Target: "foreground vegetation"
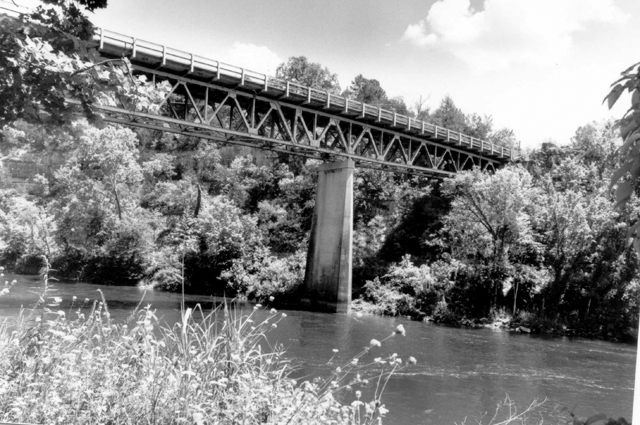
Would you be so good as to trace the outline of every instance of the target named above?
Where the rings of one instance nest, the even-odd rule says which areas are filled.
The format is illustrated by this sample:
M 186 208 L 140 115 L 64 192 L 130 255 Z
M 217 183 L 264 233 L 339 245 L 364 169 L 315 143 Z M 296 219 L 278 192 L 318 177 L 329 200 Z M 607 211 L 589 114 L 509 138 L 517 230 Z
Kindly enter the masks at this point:
M 374 340 L 350 361 L 333 368 L 328 377 L 298 383 L 289 377 L 295 367 L 280 348 L 269 346 L 264 336 L 287 315 L 257 308 L 250 314 L 240 314 L 230 305 L 222 305 L 210 312 L 205 312 L 199 307 L 183 310 L 181 322 L 170 328 L 162 326 L 150 308 L 136 309 L 124 323 L 116 323 L 111 319 L 106 301 L 75 300 L 69 311 L 56 310 L 62 300 L 50 294 L 46 283 L 37 305 L 31 310 L 23 311 L 16 322 L 6 322 L 0 326 L 0 421 L 55 424 L 117 423 L 121 424 L 156 423 L 235 424 L 239 423 L 320 424 L 378 424 L 388 411 L 381 402 L 382 391 L 391 375 L 415 364 L 414 357 L 403 360 L 395 354 L 387 358 L 373 358 L 377 349 L 387 340 L 405 332 L 401 325 L 380 341 Z M 364 400 L 363 392 L 371 396 L 371 401 Z

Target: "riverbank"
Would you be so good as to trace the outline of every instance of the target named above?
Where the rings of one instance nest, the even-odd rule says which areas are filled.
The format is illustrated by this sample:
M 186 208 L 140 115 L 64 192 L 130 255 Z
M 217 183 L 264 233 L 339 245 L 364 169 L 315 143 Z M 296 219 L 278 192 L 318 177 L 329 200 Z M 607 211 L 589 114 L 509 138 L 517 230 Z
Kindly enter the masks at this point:
M 592 331 L 588 329 L 582 329 L 570 328 L 563 324 L 553 320 L 536 317 L 532 317 L 526 320 L 507 318 L 490 319 L 486 318 L 474 319 L 463 318 L 453 322 L 443 322 L 435 320 L 431 317 L 425 317 L 423 320 L 428 322 L 439 323 L 462 328 L 502 330 L 506 332 L 542 335 L 560 337 L 574 337 L 587 338 L 615 342 L 630 343 L 637 342 L 638 330 L 629 328 L 625 337 L 621 338 L 617 338 L 612 335 L 603 337 L 599 332 Z

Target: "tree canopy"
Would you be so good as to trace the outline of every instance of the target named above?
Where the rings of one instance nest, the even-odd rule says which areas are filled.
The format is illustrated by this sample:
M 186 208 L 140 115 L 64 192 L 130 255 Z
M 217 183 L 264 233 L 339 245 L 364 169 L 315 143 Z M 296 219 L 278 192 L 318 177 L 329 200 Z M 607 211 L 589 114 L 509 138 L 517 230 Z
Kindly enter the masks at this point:
M 303 85 L 336 94 L 341 92 L 337 74 L 332 73 L 327 67 L 323 67 L 320 63 L 311 62 L 304 56 L 298 56 L 296 57 L 290 57 L 287 62 L 279 65 L 276 70 L 276 77 L 289 80 Z

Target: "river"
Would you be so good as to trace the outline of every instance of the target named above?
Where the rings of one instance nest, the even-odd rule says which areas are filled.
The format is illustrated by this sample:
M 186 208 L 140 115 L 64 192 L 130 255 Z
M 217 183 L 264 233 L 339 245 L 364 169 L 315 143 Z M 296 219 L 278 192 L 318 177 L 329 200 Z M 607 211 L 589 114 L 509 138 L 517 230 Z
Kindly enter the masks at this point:
M 540 412 L 546 423 L 559 423 L 567 416 L 559 411 L 566 405 L 582 417 L 601 412 L 616 418 L 622 416 L 631 422 L 636 346 L 632 345 L 574 338 L 553 338 L 484 329 L 458 329 L 398 318 L 286 311 L 288 316 L 269 335 L 269 343 L 282 343 L 287 349 L 287 356 L 300 364 L 299 376 L 326 375 L 330 368 L 327 364 L 335 348 L 339 350 L 334 363 L 348 361 L 374 338 L 381 340 L 393 331 L 398 324 L 404 324 L 406 337 L 398 335 L 384 343 L 377 354 L 383 356 L 395 352 L 405 360 L 410 356 L 417 358 L 417 364 L 391 378 L 382 398 L 389 411 L 385 423 L 398 425 L 462 423 L 467 418 L 466 424 L 477 423 L 472 419 L 486 412 L 493 414 L 496 404 L 508 394 L 521 410 L 535 399 L 547 399 Z M 123 320 L 136 306 L 144 293 L 140 288 L 107 286 L 81 283 L 56 282 L 54 295 L 63 299 L 60 309 L 69 309 L 73 295 L 81 299 L 99 299 L 98 289 L 102 289 L 114 320 Z M 42 287 L 37 277 L 6 274 L 0 281 L 16 279 L 18 282 L 8 295 L 0 296 L 0 319 L 16 317 L 21 307 L 32 307 L 38 296 L 31 292 Z M 151 304 L 157 315 L 169 324 L 175 323 L 180 315 L 181 295 L 158 291 L 146 291 L 144 304 Z M 191 305 L 199 303 L 210 309 L 214 300 L 208 296 L 186 295 L 186 304 Z M 241 308 L 251 311 L 252 305 L 244 304 Z

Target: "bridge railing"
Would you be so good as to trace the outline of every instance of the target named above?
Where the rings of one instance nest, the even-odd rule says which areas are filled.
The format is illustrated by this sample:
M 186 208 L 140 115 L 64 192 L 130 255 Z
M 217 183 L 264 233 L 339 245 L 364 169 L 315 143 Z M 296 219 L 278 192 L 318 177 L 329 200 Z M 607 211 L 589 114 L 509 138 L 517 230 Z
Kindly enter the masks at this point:
M 101 51 L 113 56 L 127 55 L 133 63 L 141 63 L 146 66 L 176 72 L 180 72 L 195 78 L 213 83 L 229 84 L 245 89 L 272 95 L 279 99 L 303 104 L 316 109 L 321 108 L 334 111 L 350 116 L 374 121 L 398 131 L 434 138 L 463 148 L 480 152 L 484 154 L 511 160 L 514 155 L 512 149 L 495 145 L 489 142 L 455 131 L 372 105 L 347 98 L 343 96 L 263 74 L 215 60 L 186 52 L 100 28 L 95 37 Z

